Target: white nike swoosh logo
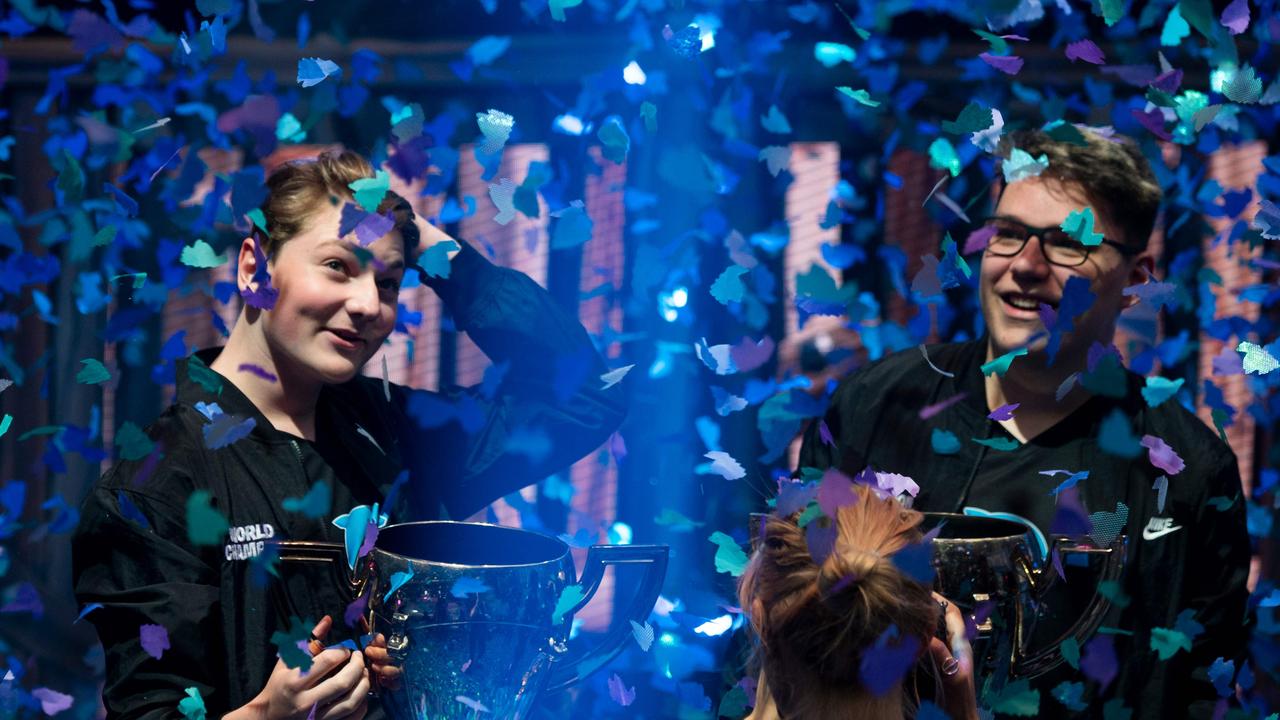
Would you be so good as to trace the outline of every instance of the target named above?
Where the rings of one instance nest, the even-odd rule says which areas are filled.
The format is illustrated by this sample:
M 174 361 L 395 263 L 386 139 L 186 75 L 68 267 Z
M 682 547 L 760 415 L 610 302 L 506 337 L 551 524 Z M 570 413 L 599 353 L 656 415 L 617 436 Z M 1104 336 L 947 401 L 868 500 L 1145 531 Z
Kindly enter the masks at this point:
M 1182 526 L 1173 526 L 1154 532 L 1149 528 L 1144 528 L 1143 533 L 1143 538 L 1146 540 L 1153 540 L 1178 530 L 1182 529 Z

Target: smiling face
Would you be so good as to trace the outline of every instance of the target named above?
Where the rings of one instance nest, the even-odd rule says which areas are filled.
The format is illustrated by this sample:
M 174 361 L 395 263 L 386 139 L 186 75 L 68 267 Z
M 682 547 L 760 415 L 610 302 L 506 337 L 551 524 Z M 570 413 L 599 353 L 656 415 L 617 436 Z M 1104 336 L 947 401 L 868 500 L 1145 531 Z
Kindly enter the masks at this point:
M 322 203 L 303 232 L 283 243 L 268 264 L 273 286 L 280 292 L 273 310 L 262 313 L 262 333 L 278 374 L 306 383 L 338 384 L 350 380 L 373 355 L 394 328 L 400 284 L 405 271 L 402 234 L 394 230 L 361 249 L 353 233 L 339 239 L 338 232 L 342 204 Z
M 1095 248 L 1081 266 L 1067 268 L 1048 263 L 1041 251 L 1040 237 L 1032 236 L 1016 257 L 1000 257 L 985 252 L 981 263 L 979 289 L 983 314 L 990 338 L 989 356 L 994 358 L 1026 345 L 1034 356 L 1042 352 L 1048 343 L 1047 336 L 1027 346 L 1027 340 L 1045 328 L 1036 309 L 1022 309 L 1013 304 L 1046 303 L 1057 309 L 1067 280 L 1074 275 L 1088 280 L 1095 298 L 1090 310 L 1074 321 L 1074 331 L 1064 336 L 1058 353 L 1079 370 L 1090 345 L 1096 341 L 1106 345 L 1111 343 L 1117 318 L 1121 310 L 1135 303 L 1137 297 L 1126 297 L 1121 293 L 1126 286 L 1143 283 L 1153 263 L 1149 253 L 1127 259 L 1115 248 L 1103 245 Z M 994 214 L 1013 218 L 1032 227 L 1057 227 L 1072 213 L 1091 205 L 1081 190 L 1054 180 L 1031 177 L 1006 186 Z M 1123 241 L 1105 215 L 1095 212 L 1095 230 L 1111 240 Z

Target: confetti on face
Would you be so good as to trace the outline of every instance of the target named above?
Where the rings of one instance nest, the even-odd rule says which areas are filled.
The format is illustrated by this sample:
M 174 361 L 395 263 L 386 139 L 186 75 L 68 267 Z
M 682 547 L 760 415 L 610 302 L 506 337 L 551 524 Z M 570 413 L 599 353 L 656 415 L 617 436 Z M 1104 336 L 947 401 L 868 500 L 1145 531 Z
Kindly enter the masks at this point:
M 1094 231 L 1095 218 L 1092 208 L 1086 207 L 1080 210 L 1072 211 L 1060 226 L 1070 237 L 1087 246 L 1098 246 L 1104 238 L 1102 234 Z
M 1049 167 L 1049 161 L 1047 155 L 1042 153 L 1039 157 L 1034 157 L 1022 149 L 1014 147 L 1010 152 L 1010 156 L 1001 165 L 1005 182 L 1011 184 L 1020 180 L 1041 175 Z M 991 227 L 990 232 L 994 234 L 995 229 Z

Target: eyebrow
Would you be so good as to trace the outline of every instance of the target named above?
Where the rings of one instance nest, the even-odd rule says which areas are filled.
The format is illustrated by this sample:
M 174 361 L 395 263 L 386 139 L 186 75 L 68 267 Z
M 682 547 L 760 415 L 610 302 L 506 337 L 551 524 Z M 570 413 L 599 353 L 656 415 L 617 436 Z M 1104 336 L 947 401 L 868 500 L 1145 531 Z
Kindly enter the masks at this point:
M 323 249 L 329 246 L 333 246 L 354 254 L 353 248 L 355 247 L 354 243 L 337 239 L 328 239 L 316 246 L 317 251 Z M 405 262 L 402 258 L 388 263 L 377 262 L 383 265 L 385 270 L 397 270 L 402 269 L 406 266 Z

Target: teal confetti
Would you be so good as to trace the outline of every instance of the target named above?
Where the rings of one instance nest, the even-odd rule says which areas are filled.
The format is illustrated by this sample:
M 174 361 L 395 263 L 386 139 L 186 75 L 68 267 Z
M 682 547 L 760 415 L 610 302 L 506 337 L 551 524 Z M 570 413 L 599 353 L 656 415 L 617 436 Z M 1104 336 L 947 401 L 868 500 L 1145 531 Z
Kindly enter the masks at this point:
M 195 687 L 189 687 L 185 689 L 187 697 L 183 698 L 179 703 L 178 708 L 182 715 L 189 720 L 206 720 L 206 707 L 199 690 Z
M 83 198 L 85 177 L 82 169 L 75 157 L 64 147 L 60 153 L 61 166 L 56 182 L 56 188 L 62 192 L 64 202 L 68 204 L 78 204 Z
M 779 109 L 776 105 L 771 105 L 767 114 L 760 118 L 762 127 L 769 132 L 776 134 L 790 134 L 792 129 L 787 118 Z
M 479 151 L 486 155 L 494 155 L 501 151 L 509 138 L 514 126 L 515 121 L 514 117 L 495 109 L 490 109 L 485 113 L 476 113 L 477 122 L 485 140 Z
M 581 585 L 575 584 L 564 587 L 557 601 L 552 616 L 552 620 L 553 624 L 561 624 L 564 620 L 566 614 L 572 612 L 575 607 L 582 601 L 586 594 L 584 589 Z
M 389 190 L 389 174 L 384 170 L 378 170 L 373 178 L 362 178 L 349 183 L 348 187 L 352 190 L 356 202 L 366 213 L 375 213 Z
M 1023 356 L 1028 354 L 1028 348 L 1022 347 L 1004 354 L 981 366 L 981 371 L 983 375 L 990 375 L 993 373 L 998 376 L 1003 377 L 1008 370 L 1013 360 L 1018 357 Z
M 990 708 L 993 712 L 1022 717 L 1033 717 L 1039 714 L 1040 702 L 1039 690 L 1031 688 L 1028 680 L 1024 678 L 1009 683 L 991 702 Z
M 1079 642 L 1073 637 L 1069 637 L 1060 644 L 1060 651 L 1065 661 L 1070 666 L 1075 669 L 1079 670 L 1080 652 Z
M 14 419 L 12 415 L 5 413 L 0 421 L 0 437 L 3 437 L 8 431 Z
M 264 214 L 260 208 L 255 208 L 246 213 L 246 217 L 248 217 L 255 227 L 257 227 L 267 238 L 271 238 L 267 229 L 267 223 Z
M 602 144 L 602 153 L 606 159 L 618 164 L 624 163 L 630 148 L 630 139 L 620 120 L 615 116 L 611 116 L 604 123 L 597 134 Z
M 282 500 L 282 508 L 289 512 L 299 513 L 307 517 L 316 518 L 326 517 L 330 512 L 332 501 L 332 491 L 329 483 L 321 480 L 315 482 L 304 496 L 300 498 L 288 497 Z
M 1181 378 L 1173 380 L 1158 376 L 1145 377 L 1145 385 L 1142 389 L 1142 395 L 1148 406 L 1154 408 L 1176 395 L 1186 380 Z
M 1059 227 L 1075 240 L 1087 246 L 1099 246 L 1104 238 L 1102 234 L 1094 231 L 1095 217 L 1091 207 L 1086 207 L 1081 210 L 1072 211 Z
M 443 240 L 430 246 L 420 255 L 418 264 L 428 277 L 436 277 L 446 279 L 450 276 L 451 265 L 449 253 L 460 248 L 457 242 L 452 240 Z
M 393 594 L 413 578 L 414 574 L 412 566 L 407 566 L 406 570 L 398 572 L 392 574 L 387 591 L 384 595 L 383 602 L 386 603 Z
M 181 252 L 180 260 L 185 266 L 202 269 L 219 267 L 227 262 L 225 255 L 216 255 L 211 246 L 202 239 L 197 239 L 193 245 L 184 247 Z
M 1191 651 L 1191 639 L 1184 633 L 1174 629 L 1155 627 L 1151 630 L 1150 647 L 1162 661 L 1167 661 L 1180 650 Z
M 745 286 L 741 278 L 748 272 L 747 268 L 735 264 L 730 266 L 723 271 L 711 286 L 710 293 L 722 306 L 742 301 L 746 291 Z
M 854 63 L 858 54 L 852 47 L 843 44 L 830 42 L 816 42 L 814 50 L 815 59 L 826 68 L 832 68 L 843 62 Z
M 1233 102 L 1243 104 L 1253 104 L 1258 102 L 1262 94 L 1262 83 L 1251 66 L 1245 64 L 1230 75 L 1223 84 L 1222 92 L 1225 97 Z
M 859 103 L 865 106 L 874 108 L 880 106 L 881 102 L 873 100 L 867 90 L 863 89 L 855 90 L 848 86 L 841 86 L 836 89 L 847 96 Z
M 85 384 L 98 384 L 108 381 L 111 377 L 110 373 L 104 365 L 98 360 L 91 358 L 87 358 L 79 361 L 84 365 L 77 374 L 75 378 L 78 383 Z
M 957 453 L 961 448 L 961 443 L 957 436 L 952 432 L 938 428 L 932 430 L 931 439 L 931 445 L 934 452 L 941 455 L 951 455 Z
M 640 111 L 647 132 L 652 133 L 656 132 L 657 128 L 657 107 L 651 101 L 646 101 L 641 104 Z
M 759 151 L 757 159 L 765 161 L 768 170 L 772 176 L 777 177 L 780 172 L 788 167 L 790 162 L 791 151 L 790 146 L 784 145 L 778 146 L 769 146 L 764 148 Z
M 575 7 L 581 4 L 583 0 L 548 0 L 548 6 L 552 19 L 561 22 L 566 22 L 566 17 L 564 11 L 567 8 Z
M 1176 47 L 1182 44 L 1183 40 L 1189 36 L 1191 32 L 1190 26 L 1180 12 L 1179 5 L 1175 3 L 1167 16 L 1161 32 L 1160 45 L 1167 47 Z
M 1115 25 L 1124 15 L 1124 4 L 1123 0 L 1099 0 L 1104 20 L 1108 27 Z
M 154 448 L 154 443 L 138 426 L 130 421 L 125 421 L 115 435 L 115 445 L 120 448 L 120 457 L 125 460 L 139 460 L 148 456 Z
M 987 439 L 972 438 L 973 442 L 994 449 L 1004 451 L 1013 451 L 1018 449 L 1022 446 L 1016 439 L 998 437 Z
M 948 171 L 952 177 L 959 176 L 961 169 L 961 162 L 952 144 L 944 138 L 936 138 L 930 145 L 928 151 L 930 158 L 929 166 L 935 168 Z
M 1099 427 L 1098 444 L 1103 451 L 1117 456 L 1130 459 L 1135 458 L 1142 452 L 1143 448 L 1139 438 L 1134 435 L 1130 422 L 1124 414 L 1117 408 L 1101 422 Z
M 212 492 L 203 489 L 192 492 L 186 502 L 186 518 L 188 537 L 192 544 L 198 546 L 218 545 L 228 532 L 229 526 L 227 518 L 212 505 Z
M 299 143 L 306 139 L 306 132 L 304 131 L 300 122 L 292 113 L 286 112 L 280 118 L 277 122 L 276 129 L 276 138 L 282 142 Z
M 738 577 L 743 573 L 749 559 L 733 538 L 722 532 L 716 531 L 708 539 L 719 547 L 715 556 L 715 566 L 718 573 L 727 573 L 734 577 Z
M 1001 166 L 1006 183 L 1012 183 L 1026 178 L 1039 176 L 1049 167 L 1048 155 L 1042 153 L 1037 159 L 1026 152 L 1016 147 L 1011 150 L 1009 158 L 1004 161 Z
M 964 135 L 982 131 L 990 128 L 994 121 L 993 109 L 983 107 L 976 102 L 971 101 L 963 109 L 955 121 L 942 121 L 941 128 L 946 132 L 956 135 Z

